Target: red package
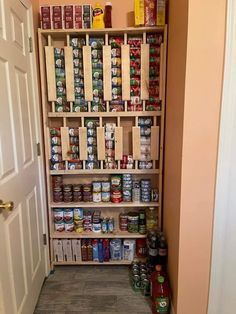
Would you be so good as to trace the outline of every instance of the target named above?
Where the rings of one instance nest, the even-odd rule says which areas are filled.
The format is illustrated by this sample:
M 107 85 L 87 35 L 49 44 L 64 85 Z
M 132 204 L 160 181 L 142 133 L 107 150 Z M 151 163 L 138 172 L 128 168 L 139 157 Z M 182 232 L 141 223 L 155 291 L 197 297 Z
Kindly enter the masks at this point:
M 156 0 L 144 0 L 144 25 L 147 26 L 155 26 L 156 24 Z
M 40 8 L 40 12 L 41 28 L 44 29 L 51 29 L 51 10 L 50 6 L 41 6 Z
M 75 5 L 74 8 L 74 27 L 75 29 L 79 29 L 82 28 L 83 15 L 82 14 L 82 6 L 80 5 Z
M 74 27 L 74 6 L 72 5 L 65 5 L 64 8 L 64 28 L 67 29 L 73 29 Z
M 53 25 L 53 29 L 62 29 L 63 27 L 62 9 L 62 6 L 52 6 L 52 17 Z

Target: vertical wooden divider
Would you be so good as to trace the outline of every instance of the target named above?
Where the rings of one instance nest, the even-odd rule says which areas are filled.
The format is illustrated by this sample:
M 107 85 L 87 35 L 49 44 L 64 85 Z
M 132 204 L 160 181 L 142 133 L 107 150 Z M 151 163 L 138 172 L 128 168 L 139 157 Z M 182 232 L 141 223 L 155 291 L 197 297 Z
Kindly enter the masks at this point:
M 84 83 L 85 99 L 86 101 L 91 102 L 93 99 L 92 79 L 92 69 L 91 50 L 91 46 L 89 46 L 89 41 L 88 34 L 86 34 L 86 46 L 83 46 L 83 61 L 84 79 Z M 89 103 L 90 107 L 91 107 L 91 103 Z M 91 108 L 90 109 L 89 111 L 91 111 Z
M 160 80 L 159 87 L 159 99 L 162 100 L 163 100 L 163 69 L 164 53 L 164 45 L 162 42 L 160 52 L 160 73 L 159 82 Z
M 75 100 L 74 84 L 74 80 L 73 61 L 73 54 L 72 47 L 64 47 L 65 59 L 65 66 L 66 84 L 66 91 L 67 101 L 72 102 Z
M 88 128 L 84 127 L 84 117 L 81 117 L 82 121 L 82 125 L 83 126 L 79 127 L 79 134 L 80 152 L 80 160 L 84 161 L 83 162 L 83 166 L 85 170 L 85 160 L 87 160 L 87 129 Z
M 152 126 L 151 129 L 151 158 L 154 162 L 155 161 L 159 159 L 159 139 L 160 131 L 159 126 Z
M 141 153 L 140 144 L 140 127 L 138 126 L 134 126 L 136 127 L 132 127 L 132 138 L 133 154 L 133 159 L 135 160 L 139 160 L 140 158 Z
M 122 75 L 122 96 L 123 100 L 127 101 L 130 100 L 130 48 L 128 44 L 127 43 L 127 33 L 126 35 L 126 44 L 122 45 L 121 46 L 121 57 Z
M 47 139 L 48 154 L 48 158 L 50 161 L 51 157 L 51 136 L 49 127 L 46 127 Z
M 63 161 L 65 161 L 69 160 L 68 152 L 70 148 L 69 133 L 69 128 L 65 126 L 64 126 L 62 127 L 61 128 L 61 139 L 62 153 L 62 157 Z
M 50 46 L 45 46 L 45 50 L 46 66 L 47 83 L 48 95 L 48 101 L 56 101 L 56 85 L 55 66 L 54 51 L 54 47 Z
M 111 72 L 111 47 L 108 43 L 108 34 L 105 34 L 105 46 L 103 46 L 103 81 L 104 97 L 104 101 L 106 101 L 106 112 L 109 112 L 109 101 L 113 100 L 112 99 L 112 91 Z
M 149 98 L 149 44 L 141 44 L 141 99 L 144 100 L 148 100 Z

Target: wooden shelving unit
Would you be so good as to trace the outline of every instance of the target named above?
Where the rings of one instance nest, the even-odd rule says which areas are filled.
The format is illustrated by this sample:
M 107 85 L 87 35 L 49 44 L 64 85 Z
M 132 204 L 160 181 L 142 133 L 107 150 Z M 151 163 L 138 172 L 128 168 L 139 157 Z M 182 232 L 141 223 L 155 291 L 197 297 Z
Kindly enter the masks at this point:
M 166 62 L 167 26 L 161 27 L 119 28 L 98 30 L 94 29 L 68 30 L 38 30 L 42 103 L 46 164 L 47 187 L 48 197 L 48 211 L 51 245 L 51 252 L 53 252 L 53 239 L 75 239 L 108 238 L 132 239 L 145 238 L 146 235 L 134 234 L 117 230 L 119 212 L 155 206 L 158 210 L 160 228 L 162 220 L 163 145 L 164 139 Z M 87 183 L 92 181 L 109 179 L 111 174 L 124 174 L 127 173 L 132 174 L 135 179 L 150 178 L 154 188 L 159 188 L 159 202 L 123 202 L 119 203 L 105 202 L 88 202 L 54 203 L 52 197 L 52 176 L 62 175 L 66 183 Z M 112 215 L 116 221 L 115 233 L 107 234 L 88 232 L 79 233 L 73 232 L 55 232 L 54 227 L 53 216 L 52 212 L 54 208 L 77 208 L 93 209 L 99 208 L 107 215 Z M 92 86 L 91 47 L 89 44 L 90 37 L 104 37 L 103 56 L 103 87 L 105 107 L 105 111 L 99 112 L 92 112 L 93 91 Z M 149 99 L 149 51 L 150 47 L 147 41 L 148 34 L 162 34 L 164 40 L 160 43 L 159 68 L 159 78 L 158 85 L 161 107 L 155 111 L 148 111 L 146 106 Z M 121 50 L 122 99 L 124 103 L 124 111 L 110 111 L 111 93 L 111 49 L 108 39 L 113 36 L 122 36 L 123 42 Z M 84 38 L 86 44 L 83 48 L 84 91 L 88 109 L 88 112 L 73 112 L 73 106 L 75 99 L 73 53 L 70 43 L 70 38 Z M 141 51 L 140 96 L 142 103 L 142 111 L 128 111 L 130 99 L 131 82 L 130 69 L 130 47 L 128 41 L 130 37 L 138 37 L 142 39 Z M 66 98 L 70 109 L 66 112 L 57 112 L 56 107 L 57 100 L 54 55 L 54 48 L 63 48 L 65 53 L 66 91 Z M 97 129 L 99 148 L 98 156 L 100 169 L 85 169 L 87 159 L 86 146 L 86 132 L 85 121 L 88 118 L 98 119 L 99 125 Z M 152 118 L 151 137 L 151 145 L 152 169 L 139 169 L 139 162 L 141 157 L 140 129 L 138 124 L 139 118 L 148 118 Z M 70 170 L 68 166 L 68 159 L 66 155 L 66 148 L 69 142 L 68 127 L 78 128 L 80 136 L 80 158 L 82 162 L 82 169 Z M 61 128 L 62 134 L 62 139 L 64 170 L 59 170 L 50 169 L 51 149 L 49 128 Z M 117 169 L 105 169 L 105 151 L 104 124 L 108 122 L 116 123 L 115 137 L 116 141 L 115 158 L 117 162 Z M 56 262 L 52 253 L 52 265 L 128 265 L 132 262 L 124 260 L 105 262 L 104 263 L 94 262 L 72 261 Z M 121 159 L 123 154 L 128 155 L 133 155 L 134 163 L 133 169 L 121 169 Z

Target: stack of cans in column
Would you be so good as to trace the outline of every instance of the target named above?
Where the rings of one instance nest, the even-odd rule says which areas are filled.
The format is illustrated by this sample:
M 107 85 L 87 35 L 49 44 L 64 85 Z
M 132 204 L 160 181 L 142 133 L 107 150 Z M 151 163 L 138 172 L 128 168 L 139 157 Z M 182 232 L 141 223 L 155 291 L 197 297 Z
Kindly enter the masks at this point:
M 60 128 L 51 128 L 50 131 L 51 139 L 50 137 L 51 143 L 51 170 L 64 170 L 65 166 L 63 161 L 62 160 L 62 156 L 61 137 L 61 133 Z
M 114 123 L 106 123 L 105 126 L 105 161 L 104 168 L 107 169 L 116 169 L 117 167 L 117 163 L 115 160 L 115 130 L 116 124 Z
M 91 51 L 92 57 L 92 79 L 93 95 L 93 99 L 91 107 L 91 111 L 94 112 L 106 111 L 106 107 L 103 98 L 103 65 L 102 48 L 104 44 L 104 39 L 102 38 L 90 38 Z
M 94 119 L 89 119 L 89 118 L 85 120 L 85 125 L 87 128 L 87 146 L 88 158 L 86 162 L 86 169 L 97 169 L 99 168 L 99 164 L 97 156 L 97 136 L 96 129 L 98 125 L 98 120 Z
M 79 132 L 78 128 L 69 128 L 69 135 L 70 149 L 68 152 L 69 159 L 68 164 L 68 168 L 69 170 L 82 169 L 82 163 L 79 159 Z
M 132 200 L 132 182 L 133 184 L 132 175 L 130 174 L 123 174 L 122 179 L 122 185 L 123 197 L 123 201 L 126 202 L 131 202 Z
M 128 111 L 142 111 L 143 108 L 142 105 L 140 88 L 141 76 L 141 50 L 142 38 L 130 38 L 128 39 L 128 43 L 130 46 L 130 86 L 131 90 L 130 93 L 131 99 L 128 103 Z
M 82 49 L 85 44 L 85 42 L 84 38 L 71 38 L 70 44 L 71 44 L 73 51 L 73 55 L 74 77 L 74 82 L 75 100 L 73 106 L 73 111 L 76 112 L 84 112 L 88 111 L 87 103 L 85 102 L 84 95 L 84 83 L 83 62 L 83 54 Z
M 161 102 L 159 98 L 160 78 L 160 46 L 163 40 L 163 38 L 162 34 L 148 34 L 147 37 L 147 42 L 150 46 L 150 55 L 149 82 L 149 99 L 146 103 L 146 110 L 149 111 L 154 111 L 161 110 Z
M 139 169 L 151 169 L 153 166 L 151 159 L 151 133 L 152 119 L 147 117 L 143 117 L 145 118 L 139 118 L 138 120 L 138 124 L 140 128 L 140 142 L 141 146 L 140 147 L 141 153 L 141 157 L 139 161 Z
M 64 50 L 63 48 L 54 48 L 55 71 L 56 77 L 56 96 L 57 98 L 55 104 L 55 111 L 58 112 L 66 112 L 70 111 L 70 105 L 67 101 L 66 96 L 66 90 L 65 71 Z
M 122 100 L 122 91 L 121 84 L 122 86 L 121 71 L 121 46 L 123 43 L 123 38 L 121 37 L 112 37 L 109 39 L 109 43 L 111 47 L 111 60 L 112 90 L 112 100 L 110 103 L 110 111 L 124 111 L 124 103 Z

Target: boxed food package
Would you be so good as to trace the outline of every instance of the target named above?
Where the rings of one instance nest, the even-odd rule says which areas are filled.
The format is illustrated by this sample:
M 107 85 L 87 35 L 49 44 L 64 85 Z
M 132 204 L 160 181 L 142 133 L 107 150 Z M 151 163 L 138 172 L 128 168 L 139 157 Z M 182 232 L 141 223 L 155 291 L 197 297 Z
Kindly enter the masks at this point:
M 157 12 L 156 5 L 157 4 L 156 0 L 144 0 L 144 25 L 147 26 L 155 26 L 156 24 L 156 16 Z
M 40 16 L 41 28 L 44 29 L 51 29 L 52 25 L 51 24 L 51 7 L 49 6 L 41 6 L 40 9 Z
M 134 256 L 136 248 L 135 249 L 136 245 L 136 241 L 135 240 L 125 239 L 123 242 L 123 256 L 124 260 L 127 260 L 132 261 L 134 258 Z
M 157 0 L 157 12 L 156 25 L 159 26 L 164 26 L 165 24 L 166 4 L 166 0 Z
M 144 25 L 144 0 L 135 0 L 134 7 L 135 22 L 135 26 L 140 26 Z
M 73 261 L 81 261 L 81 243 L 79 239 L 72 239 L 72 249 L 73 257 Z
M 92 11 L 93 13 L 92 6 L 90 5 L 85 5 L 87 4 L 83 5 L 83 28 L 86 29 L 91 28 L 92 26 Z
M 64 261 L 63 252 L 63 247 L 62 240 L 56 239 L 54 240 L 53 241 L 54 256 L 54 260 L 57 262 L 61 262 Z
M 83 27 L 83 12 L 82 5 L 75 5 L 74 8 L 74 27 L 75 29 L 79 29 Z
M 74 6 L 72 5 L 65 5 L 64 8 L 64 28 L 67 29 L 73 29 L 74 27 Z
M 62 29 L 63 27 L 63 13 L 62 6 L 52 6 L 52 19 L 53 29 Z
M 62 241 L 63 249 L 64 261 L 72 261 L 72 251 L 71 240 L 67 239 L 63 239 Z

